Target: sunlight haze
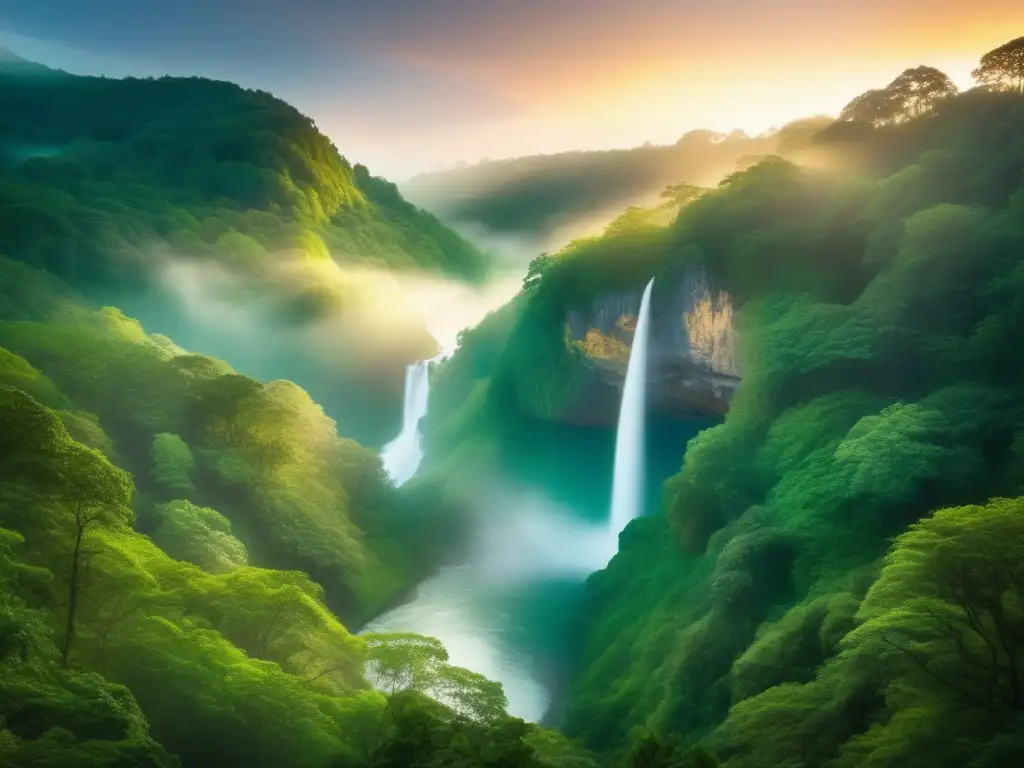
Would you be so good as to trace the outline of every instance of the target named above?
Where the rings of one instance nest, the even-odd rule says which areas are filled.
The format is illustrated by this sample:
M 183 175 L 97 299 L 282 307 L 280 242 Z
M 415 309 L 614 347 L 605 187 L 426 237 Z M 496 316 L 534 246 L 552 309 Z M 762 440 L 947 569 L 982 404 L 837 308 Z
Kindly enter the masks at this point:
M 311 115 L 346 154 L 394 180 L 462 162 L 577 149 L 594 149 L 674 142 L 683 132 L 698 128 L 756 134 L 808 114 L 835 114 L 855 94 L 884 83 L 904 67 L 926 64 L 945 69 L 959 86 L 968 86 L 977 51 L 987 50 L 1024 24 L 1024 5 L 1013 0 L 858 2 L 832 0 L 807 9 L 802 3 L 766 5 L 750 0 L 682 4 L 643 0 L 625 6 L 570 0 L 514 4 L 452 0 L 426 8 L 403 0 L 375 3 L 373 8 L 308 0 L 283 6 L 228 0 L 212 11 L 198 0 L 147 3 L 147 17 L 119 0 L 101 0 L 84 5 L 68 0 L 50 0 L 0 9 L 0 42 L 23 55 L 77 73 L 124 75 L 199 74 L 269 90 Z M 104 9 L 119 12 L 117 18 L 99 16 Z

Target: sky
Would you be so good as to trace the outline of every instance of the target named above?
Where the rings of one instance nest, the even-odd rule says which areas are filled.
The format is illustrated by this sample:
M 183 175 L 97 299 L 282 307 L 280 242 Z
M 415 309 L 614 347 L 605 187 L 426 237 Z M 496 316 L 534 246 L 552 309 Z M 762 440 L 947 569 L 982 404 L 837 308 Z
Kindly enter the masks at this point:
M 982 53 L 1024 33 L 1024 3 L 1019 0 L 518 0 L 0 0 L 0 43 L 24 57 L 77 73 L 116 76 L 203 75 L 273 92 L 312 117 L 345 156 L 395 180 L 459 162 L 548 152 L 671 143 L 689 129 L 742 130 L 755 134 L 802 116 L 837 113 L 851 98 L 869 88 L 883 86 L 904 68 L 925 63 L 943 69 L 961 86 L 971 85 L 969 73 Z

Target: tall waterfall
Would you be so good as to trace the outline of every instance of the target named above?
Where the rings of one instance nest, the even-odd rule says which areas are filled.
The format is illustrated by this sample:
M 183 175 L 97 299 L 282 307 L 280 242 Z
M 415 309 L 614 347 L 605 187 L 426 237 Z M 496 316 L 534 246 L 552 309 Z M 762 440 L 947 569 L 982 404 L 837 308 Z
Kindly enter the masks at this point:
M 427 414 L 429 389 L 429 364 L 438 358 L 420 361 L 407 366 L 405 376 L 403 415 L 403 424 L 399 435 L 380 451 L 384 467 L 398 487 L 413 477 L 418 469 L 423 456 L 419 422 Z
M 643 509 L 645 402 L 646 388 L 650 295 L 654 281 L 653 277 L 644 289 L 626 373 L 616 438 L 610 526 L 613 536 L 617 536 L 629 522 L 640 515 Z

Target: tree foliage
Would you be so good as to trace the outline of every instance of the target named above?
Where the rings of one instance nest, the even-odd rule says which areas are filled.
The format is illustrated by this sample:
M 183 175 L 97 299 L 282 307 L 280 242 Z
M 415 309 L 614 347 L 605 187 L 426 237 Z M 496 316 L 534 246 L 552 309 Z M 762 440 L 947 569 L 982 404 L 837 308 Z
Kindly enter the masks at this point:
M 978 89 L 958 95 L 942 72 L 914 68 L 852 104 L 839 127 L 826 126 L 810 140 L 820 164 L 765 157 L 687 203 L 667 227 L 632 212 L 622 229 L 574 243 L 542 264 L 521 296 L 466 337 L 465 347 L 440 369 L 431 402 L 462 402 L 438 432 L 470 454 L 502 425 L 522 417 L 560 419 L 583 390 L 576 385 L 586 368 L 566 340 L 566 321 L 604 296 L 628 293 L 654 276 L 665 288 L 698 272 L 730 292 L 744 378 L 724 420 L 690 441 L 680 473 L 665 484 L 662 514 L 634 521 L 620 536 L 620 551 L 605 570 L 591 576 L 565 717 L 565 731 L 602 752 L 624 749 L 635 726 L 698 741 L 732 768 L 784 765 L 797 768 L 994 766 L 1023 754 L 1014 682 L 1019 602 L 1012 579 L 1021 559 L 1012 527 L 1020 517 L 1022 409 L 1019 296 L 1024 230 L 1021 225 L 1024 104 L 1019 94 Z
M 54 413 L 12 386 L 0 386 L 0 418 L 17 428 L 15 443 L 6 443 L 0 473 L 0 760 L 11 766 L 215 766 L 240 762 L 252 766 L 398 765 L 410 743 L 435 745 L 431 765 L 561 765 L 559 754 L 584 755 L 556 739 L 542 739 L 537 747 L 524 739 L 538 729 L 507 717 L 501 685 L 447 663 L 447 653 L 435 640 L 408 635 L 369 635 L 365 640 L 349 633 L 324 603 L 324 590 L 304 573 L 247 567 L 243 545 L 233 538 L 226 518 L 183 499 L 165 503 L 149 514 L 154 538 L 172 555 L 204 565 L 206 571 L 172 559 L 128 525 L 133 490 L 127 474 L 70 437 Z M 401 702 L 424 692 L 447 704 L 417 700 L 430 717 L 420 721 Z M 56 629 L 66 616 L 75 641 L 65 670 L 54 637 L 66 651 L 69 635 Z M 367 661 L 394 684 L 381 694 L 366 677 Z M 78 565 L 67 569 L 71 551 Z M 369 491 L 354 484 L 353 494 Z
M 860 119 L 885 124 L 839 141 L 828 127 L 818 145 L 840 170 L 823 171 L 775 157 L 760 160 L 698 195 L 677 186 L 666 210 L 631 209 L 603 234 L 536 261 L 519 296 L 462 337 L 463 348 L 437 372 L 428 440 L 471 458 L 496 430 L 535 429 L 536 417 L 558 418 L 580 393 L 581 360 L 565 337 L 566 314 L 602 295 L 700 271 L 730 290 L 742 339 L 743 381 L 726 418 L 691 441 L 681 472 L 666 484 L 663 512 L 631 523 L 610 566 L 590 577 L 564 728 L 613 765 L 670 766 L 750 768 L 1003 768 L 1024 755 L 1021 676 L 1024 451 L 1023 306 L 1024 106 L 1019 93 L 975 92 L 953 96 L 940 72 L 918 67 L 885 88 L 886 118 L 868 110 Z M 397 491 L 372 451 L 339 437 L 334 423 L 303 390 L 288 381 L 259 382 L 156 337 L 115 308 L 86 309 L 65 284 L 24 264 L 43 265 L 77 283 L 109 279 L 122 254 L 155 231 L 179 247 L 216 243 L 250 266 L 275 246 L 265 214 L 287 221 L 282 241 L 316 259 L 360 209 L 401 210 L 398 192 L 357 166 L 347 170 L 315 130 L 281 114 L 270 97 L 248 93 L 247 133 L 213 107 L 246 93 L 201 81 L 93 82 L 91 96 L 157 88 L 168 104 L 140 102 L 139 115 L 81 108 L 86 142 L 66 136 L 68 94 L 83 82 L 48 73 L 53 98 L 38 97 L 43 80 L 4 91 L 9 106 L 39 110 L 32 141 L 71 145 L 61 157 L 39 152 L 4 178 L 3 230 L 24 263 L 0 262 L 0 762 L 16 766 L 264 766 L 594 768 L 599 759 L 564 737 L 507 716 L 501 686 L 451 664 L 440 642 L 415 635 L 353 635 L 352 629 L 436 565 L 456 525 L 431 483 Z M 78 237 L 95 220 L 76 208 L 84 183 L 119 224 L 96 239 Z M 294 143 L 278 141 L 274 114 L 298 132 Z M 178 135 L 202 136 L 184 157 Z M 25 130 L 18 118 L 4 123 L 5 138 Z M 803 147 L 812 129 L 798 125 L 790 134 Z M 277 174 L 249 161 L 266 152 Z
M 154 438 L 151 453 L 154 481 L 171 492 L 186 492 L 195 489 L 189 475 L 195 469 L 195 460 L 189 447 L 179 436 L 167 433 L 159 433 Z
M 938 103 L 956 94 L 958 89 L 949 77 L 933 67 L 921 66 L 905 70 L 884 88 L 870 90 L 858 96 L 846 105 L 840 113 L 840 119 L 848 121 L 860 121 L 878 126 L 902 123 L 919 117 L 933 110 Z
M 978 82 L 987 86 L 1024 93 L 1024 37 L 1019 37 L 1004 44 L 990 51 L 983 55 L 978 67 L 972 71 L 972 75 Z
M 43 267 L 81 286 L 121 285 L 147 277 L 155 251 L 169 250 L 183 256 L 204 258 L 254 276 L 267 273 L 272 253 L 295 251 L 315 260 L 329 253 L 343 264 L 367 259 L 399 268 L 423 268 L 475 280 L 487 271 L 484 256 L 431 215 L 407 203 L 393 185 L 348 162 L 308 118 L 270 94 L 199 78 L 117 79 L 73 76 L 55 72 L 44 78 L 0 66 L 0 109 L 9 117 L 0 128 L 0 159 L 6 167 L 0 190 L 0 248 L 16 258 Z
M 47 279 L 0 261 L 40 301 L 15 320 L 0 320 L 0 338 L 23 355 L 0 346 L 5 377 L 0 386 L 0 649 L 0 762 L 14 766 L 215 766 L 240 763 L 256 766 L 384 765 L 387 755 L 405 755 L 415 722 L 429 725 L 437 765 L 520 765 L 595 767 L 585 751 L 562 738 L 508 717 L 502 686 L 449 663 L 438 642 L 413 636 L 353 635 L 330 607 L 350 616 L 368 616 L 430 570 L 451 544 L 451 521 L 433 530 L 436 495 L 429 485 L 401 497 L 385 476 L 377 454 L 338 436 L 333 423 L 305 392 L 289 382 L 258 383 L 211 359 L 187 354 L 112 308 L 95 312 L 65 296 L 54 302 Z M 405 670 L 421 645 L 443 660 L 386 693 L 373 688 L 373 658 Z M 431 716 L 425 721 L 398 716 L 402 697 L 416 697 Z M 80 433 L 109 443 L 107 455 L 82 444 L 65 424 L 75 414 Z M 33 398 L 22 385 L 62 410 L 60 414 Z M 224 513 L 203 505 L 215 499 Z
M 226 518 L 215 510 L 197 506 L 186 500 L 175 500 L 159 506 L 155 513 L 157 521 L 151 538 L 170 556 L 193 563 L 211 573 L 223 572 L 247 564 L 248 555 L 245 546 L 232 535 L 230 523 Z

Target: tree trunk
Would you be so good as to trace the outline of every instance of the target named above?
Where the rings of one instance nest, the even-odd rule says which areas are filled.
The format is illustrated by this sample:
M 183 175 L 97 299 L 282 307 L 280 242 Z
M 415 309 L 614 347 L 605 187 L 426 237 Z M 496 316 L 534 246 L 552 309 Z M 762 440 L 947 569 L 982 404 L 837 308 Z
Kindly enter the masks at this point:
M 78 526 L 76 536 L 71 568 L 69 586 L 68 604 L 65 635 L 63 644 L 61 665 L 66 669 L 68 662 L 68 657 L 74 631 L 74 622 L 77 603 L 77 586 L 81 547 L 84 531 L 84 526 Z

